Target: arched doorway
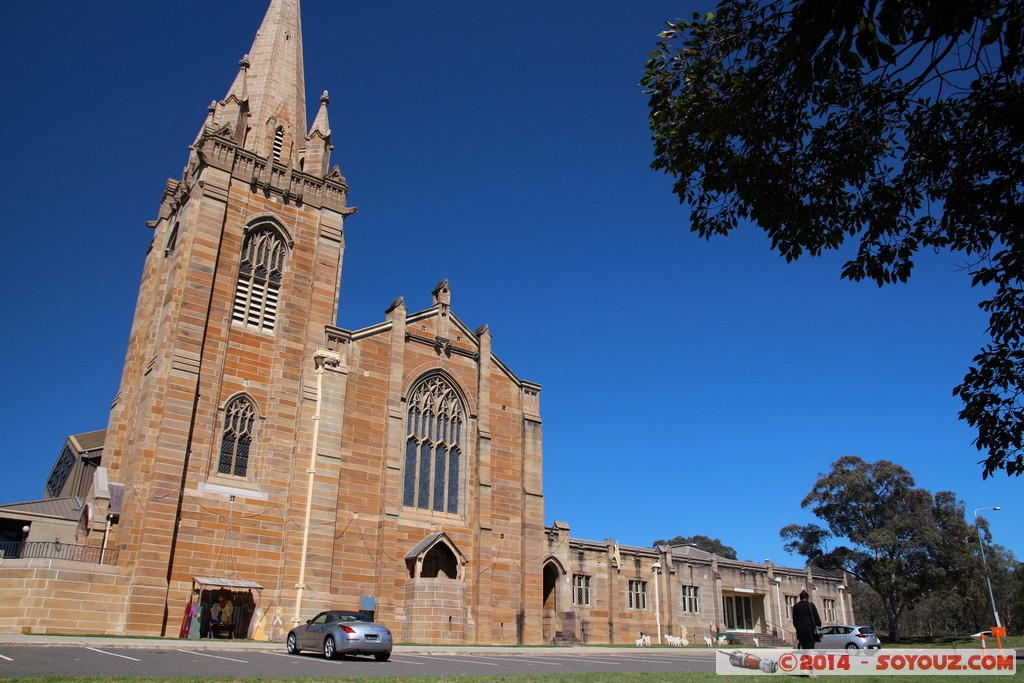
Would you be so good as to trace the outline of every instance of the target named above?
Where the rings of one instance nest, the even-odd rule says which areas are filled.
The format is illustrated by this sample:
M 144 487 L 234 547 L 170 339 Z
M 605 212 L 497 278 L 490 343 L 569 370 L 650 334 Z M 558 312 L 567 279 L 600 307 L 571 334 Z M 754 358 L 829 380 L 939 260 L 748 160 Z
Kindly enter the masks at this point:
M 560 604 L 559 593 L 559 581 L 565 573 L 561 566 L 554 560 L 550 560 L 545 563 L 543 570 L 543 636 L 545 644 L 553 641 L 558 627 L 558 616 Z

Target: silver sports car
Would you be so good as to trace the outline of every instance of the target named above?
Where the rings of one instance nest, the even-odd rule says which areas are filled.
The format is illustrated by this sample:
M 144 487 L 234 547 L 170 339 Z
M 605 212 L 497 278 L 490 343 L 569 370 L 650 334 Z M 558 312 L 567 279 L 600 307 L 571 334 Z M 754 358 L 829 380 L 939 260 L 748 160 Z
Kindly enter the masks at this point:
M 358 612 L 332 610 L 322 612 L 305 624 L 297 626 L 288 633 L 286 641 L 287 651 L 294 654 L 304 649 L 321 651 L 326 658 L 331 659 L 341 655 L 372 655 L 379 661 L 387 661 L 391 656 L 393 641 L 391 632 L 387 627 L 371 622 L 366 615 Z

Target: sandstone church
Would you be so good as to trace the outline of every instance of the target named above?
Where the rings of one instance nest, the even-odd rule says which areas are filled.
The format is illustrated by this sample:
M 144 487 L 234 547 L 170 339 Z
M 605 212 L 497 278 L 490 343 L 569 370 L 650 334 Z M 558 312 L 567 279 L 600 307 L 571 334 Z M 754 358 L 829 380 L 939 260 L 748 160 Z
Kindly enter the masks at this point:
M 0 506 L 0 631 L 280 639 L 290 626 L 328 608 L 364 610 L 393 629 L 397 642 L 507 644 L 634 642 L 637 633 L 769 635 L 792 640 L 787 608 L 802 588 L 812 589 L 825 618 L 840 622 L 854 616 L 844 577 L 813 569 L 734 561 L 687 547 L 645 548 L 571 538 L 566 522 L 545 525 L 540 387 L 500 361 L 487 326 L 473 327 L 457 317 L 457 294 L 445 280 L 433 287 L 431 307 L 411 312 L 400 297 L 389 305 L 383 322 L 357 331 L 336 327 L 347 218 L 353 214 L 345 179 L 331 161 L 332 141 L 326 91 L 308 129 L 299 0 L 272 0 L 255 40 L 223 98 L 210 105 L 179 179 L 168 181 L 152 229 L 120 385 L 106 429 L 69 437 L 39 500 Z

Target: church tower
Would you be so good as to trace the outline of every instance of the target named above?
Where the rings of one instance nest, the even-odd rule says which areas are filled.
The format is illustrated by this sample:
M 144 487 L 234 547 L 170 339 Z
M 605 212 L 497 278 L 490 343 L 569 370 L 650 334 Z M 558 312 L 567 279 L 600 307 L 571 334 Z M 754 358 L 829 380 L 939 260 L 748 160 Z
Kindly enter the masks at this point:
M 124 616 L 126 632 L 154 635 L 174 632 L 196 576 L 246 577 L 259 586 L 296 585 L 299 551 L 287 539 L 306 504 L 305 477 L 314 429 L 313 389 L 317 370 L 312 358 L 325 341 L 325 327 L 335 325 L 344 243 L 344 218 L 356 211 L 346 204 L 348 188 L 337 167 L 330 168 L 331 138 L 325 91 L 308 133 L 299 0 L 271 0 L 266 16 L 224 99 L 211 103 L 181 178 L 166 183 L 144 268 L 120 388 L 111 410 L 103 459 L 111 480 L 125 487 L 119 522 L 112 537 L 130 581 Z

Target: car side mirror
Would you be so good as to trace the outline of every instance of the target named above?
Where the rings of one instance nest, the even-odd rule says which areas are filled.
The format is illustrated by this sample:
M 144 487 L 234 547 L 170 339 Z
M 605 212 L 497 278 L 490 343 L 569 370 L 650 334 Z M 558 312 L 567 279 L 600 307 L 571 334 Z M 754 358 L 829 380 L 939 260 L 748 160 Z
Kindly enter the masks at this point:
M 312 620 L 310 619 L 308 620 L 306 620 L 306 624 L 311 624 Z

